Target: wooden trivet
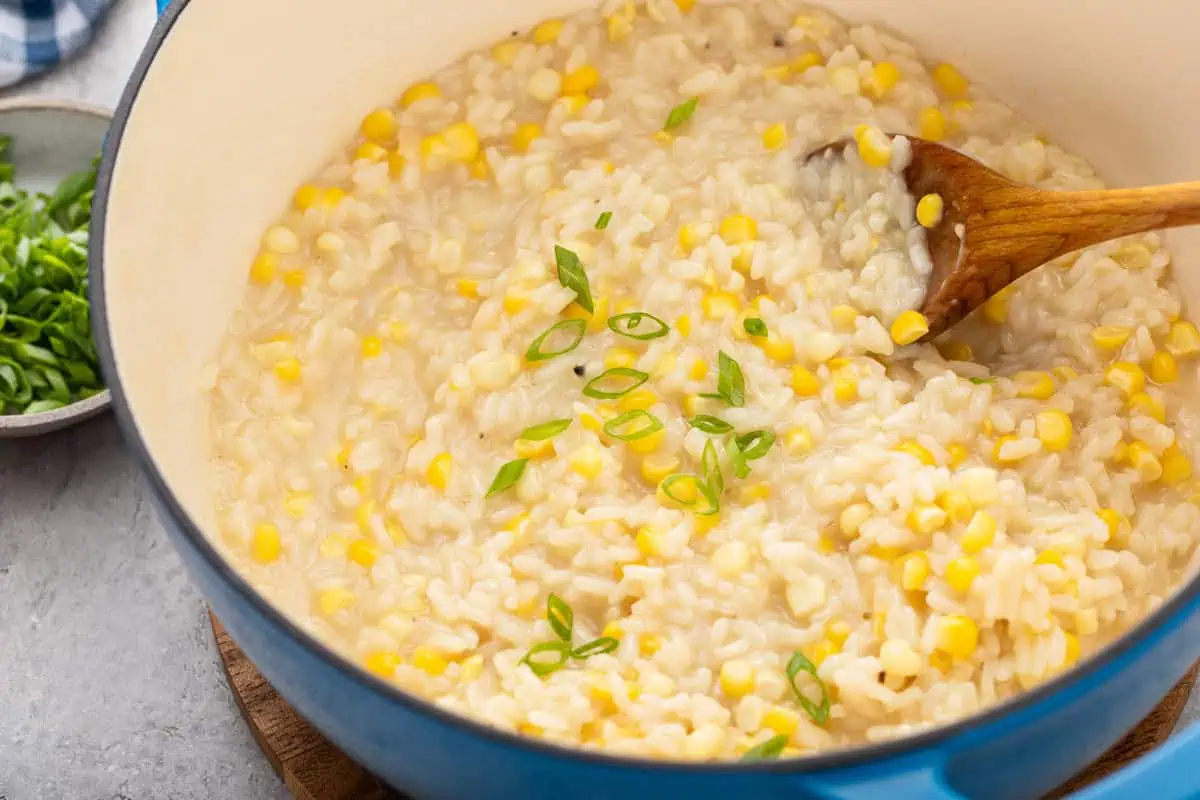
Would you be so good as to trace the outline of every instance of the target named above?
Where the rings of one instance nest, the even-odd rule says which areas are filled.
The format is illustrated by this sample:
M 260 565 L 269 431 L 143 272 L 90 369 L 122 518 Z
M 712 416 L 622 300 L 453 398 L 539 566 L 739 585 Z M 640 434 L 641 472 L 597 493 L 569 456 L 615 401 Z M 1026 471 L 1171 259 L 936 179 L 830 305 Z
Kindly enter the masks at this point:
M 404 796 L 388 788 L 329 742 L 302 718 L 279 696 L 235 643 L 213 615 L 211 620 L 218 650 L 236 702 L 260 746 L 297 800 L 404 800 Z M 1184 708 L 1196 678 L 1194 668 L 1138 726 L 1115 745 L 1092 766 L 1050 796 L 1057 798 L 1108 775 L 1157 746 L 1168 738 Z

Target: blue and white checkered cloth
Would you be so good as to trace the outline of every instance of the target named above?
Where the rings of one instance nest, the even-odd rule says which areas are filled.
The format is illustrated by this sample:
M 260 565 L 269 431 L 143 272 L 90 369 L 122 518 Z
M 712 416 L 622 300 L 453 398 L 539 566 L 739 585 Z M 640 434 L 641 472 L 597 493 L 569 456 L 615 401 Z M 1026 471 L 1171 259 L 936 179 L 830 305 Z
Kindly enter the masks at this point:
M 96 26 L 115 0 L 0 0 L 0 87 L 13 85 L 43 72 L 66 60 L 91 39 Z

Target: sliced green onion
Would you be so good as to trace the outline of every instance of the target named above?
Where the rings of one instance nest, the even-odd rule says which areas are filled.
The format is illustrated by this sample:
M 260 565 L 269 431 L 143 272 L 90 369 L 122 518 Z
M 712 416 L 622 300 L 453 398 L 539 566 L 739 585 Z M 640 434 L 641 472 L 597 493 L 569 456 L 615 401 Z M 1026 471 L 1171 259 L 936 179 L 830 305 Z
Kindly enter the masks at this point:
M 572 420 L 568 418 L 549 421 L 526 429 L 516 438 L 527 441 L 542 441 L 556 437 L 570 427 Z
M 755 430 L 735 437 L 737 445 L 747 460 L 756 460 L 766 455 L 777 439 L 773 432 L 761 430 Z
M 669 499 L 681 505 L 692 509 L 695 514 L 705 516 L 719 513 L 719 499 L 710 486 L 698 476 L 693 474 L 676 473 L 667 477 L 660 483 L 659 488 Z M 690 499 L 682 494 L 685 492 L 684 486 L 690 486 L 693 491 L 689 493 Z M 707 505 L 698 505 L 702 497 Z
M 649 378 L 648 373 L 625 367 L 618 367 L 607 370 L 591 380 L 584 386 L 582 391 L 584 395 L 598 399 L 610 399 L 620 397 L 645 383 Z
M 550 593 L 547 600 L 547 620 L 555 634 L 564 642 L 570 642 L 573 632 L 573 612 L 569 605 L 554 593 Z
M 745 403 L 745 382 L 739 363 L 722 351 L 718 355 L 719 368 L 717 394 L 730 405 L 736 407 L 742 407 Z
M 736 477 L 743 479 L 747 477 L 750 473 L 750 467 L 744 453 L 741 448 L 736 437 L 728 441 L 726 448 L 726 452 L 729 458 L 731 467 Z
M 667 131 L 671 131 L 679 127 L 688 121 L 693 115 L 698 105 L 699 97 L 693 97 L 672 109 L 669 113 L 664 126 L 663 130 Z
M 977 385 L 988 384 L 993 383 L 996 379 L 993 377 L 985 378 L 969 377 L 970 382 Z
M 571 656 L 577 659 L 585 659 L 593 656 L 611 652 L 615 650 L 619 647 L 619 641 L 612 637 L 601 637 L 582 645 L 572 651 Z
M 701 473 L 704 480 L 714 495 L 719 496 L 723 493 L 725 486 L 723 477 L 720 467 L 719 458 L 713 440 L 709 439 L 706 443 L 702 454 L 701 465 Z
M 496 494 L 503 492 L 515 485 L 524 472 L 528 459 L 523 458 L 507 462 L 500 467 L 486 495 L 489 498 Z
M 768 739 L 744 753 L 740 760 L 754 762 L 752 761 L 775 760 L 780 756 L 789 741 L 789 737 L 783 734 L 779 734 Z
M 600 214 L 594 226 L 596 230 L 605 230 L 611 220 L 613 215 L 611 211 L 605 211 Z
M 621 414 L 605 423 L 603 427 L 604 433 L 614 438 L 626 441 L 634 441 L 643 438 L 663 429 L 663 423 L 656 417 L 643 409 L 635 409 Z
M 536 676 L 543 677 L 561 669 L 566 665 L 571 654 L 571 647 L 568 642 L 560 641 L 552 641 L 534 645 L 522 659 L 519 663 L 526 664 Z
M 650 340 L 666 336 L 670 329 L 664 321 L 657 317 L 645 312 L 631 312 L 613 316 L 608 319 L 607 324 L 612 331 L 620 335 L 639 340 Z M 648 329 L 638 330 L 647 319 L 651 324 Z
M 558 278 L 561 285 L 573 291 L 576 296 L 576 303 L 590 313 L 594 312 L 594 306 L 590 291 L 590 285 L 585 271 L 577 254 L 556 244 L 554 249 Z
M 530 344 L 525 356 L 527 361 L 532 362 L 547 360 L 567 353 L 577 348 L 585 335 L 587 322 L 583 319 L 568 319 L 556 323 L 541 334 Z M 561 336 L 569 336 L 570 340 L 558 349 L 552 350 L 543 350 L 546 340 L 562 331 Z
M 829 718 L 831 700 L 827 687 L 817 674 L 816 666 L 798 650 L 790 660 L 786 668 L 786 675 L 789 683 L 798 701 L 814 722 L 822 726 Z M 810 675 L 820 693 L 820 702 L 814 702 L 806 696 L 796 684 L 796 678 L 802 670 Z
M 698 429 L 705 433 L 719 435 L 728 433 L 734 430 L 734 426 L 727 422 L 716 417 L 708 415 L 698 415 L 691 418 L 687 424 Z
M 766 337 L 768 334 L 768 330 L 764 320 L 757 318 L 747 318 L 744 322 L 744 329 L 748 335 L 759 337 Z

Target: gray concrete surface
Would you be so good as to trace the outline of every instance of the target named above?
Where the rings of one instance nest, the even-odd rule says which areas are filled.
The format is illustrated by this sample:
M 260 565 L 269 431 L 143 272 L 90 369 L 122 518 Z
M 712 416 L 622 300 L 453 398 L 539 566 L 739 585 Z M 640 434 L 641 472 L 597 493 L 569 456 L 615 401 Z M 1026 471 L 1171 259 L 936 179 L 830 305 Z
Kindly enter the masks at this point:
M 288 796 L 242 724 L 221 673 L 198 592 L 190 585 L 153 512 L 146 485 L 122 445 L 111 417 L 105 417 L 68 431 L 21 442 L 0 442 L 0 800 L 229 800 L 282 798 Z M 97 42 L 83 57 L 49 77 L 16 90 L 82 100 L 113 107 L 153 23 L 153 0 L 121 0 Z M 1200 717 L 1197 696 L 1193 697 L 1184 721 Z

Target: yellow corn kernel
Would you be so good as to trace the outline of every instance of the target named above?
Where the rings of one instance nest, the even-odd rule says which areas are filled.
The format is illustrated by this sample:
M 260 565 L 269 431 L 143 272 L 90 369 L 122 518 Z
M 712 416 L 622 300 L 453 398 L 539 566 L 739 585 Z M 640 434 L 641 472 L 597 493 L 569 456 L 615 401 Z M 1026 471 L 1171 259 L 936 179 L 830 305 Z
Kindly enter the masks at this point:
M 477 280 L 469 279 L 458 279 L 456 282 L 456 294 L 466 299 L 479 299 L 478 291 L 479 283 Z
M 250 277 L 253 282 L 261 284 L 265 284 L 271 282 L 275 278 L 278 271 L 279 260 L 277 256 L 272 253 L 265 252 L 258 255 L 251 264 Z
M 1177 357 L 1184 357 L 1193 356 L 1200 352 L 1200 332 L 1192 322 L 1183 320 L 1177 320 L 1172 322 L 1165 340 L 1166 349 L 1173 355 Z
M 1187 455 L 1176 445 L 1172 443 L 1162 454 L 1160 458 L 1162 469 L 1161 481 L 1168 486 L 1177 486 L 1191 477 L 1193 471 L 1191 462 Z
M 858 398 L 858 381 L 852 369 L 845 368 L 834 371 L 833 382 L 834 398 L 841 403 L 850 403 Z
M 980 566 L 977 560 L 969 556 L 965 556 L 952 559 L 947 563 L 944 577 L 951 588 L 960 593 L 966 593 L 980 572 Z
M 707 362 L 698 358 L 693 361 L 688 371 L 688 376 L 693 380 L 702 380 L 707 376 L 709 368 Z
M 891 139 L 875 126 L 860 125 L 854 136 L 861 159 L 868 165 L 874 167 L 887 167 L 891 162 L 893 147 Z
M 937 501 L 937 505 L 944 510 L 951 521 L 957 523 L 966 523 L 970 521 L 974 513 L 974 506 L 965 491 L 955 488 L 951 488 L 939 494 Z
M 1136 364 L 1124 361 L 1117 361 L 1109 365 L 1104 372 L 1104 383 L 1118 389 L 1128 397 L 1142 391 L 1145 385 L 1146 373 Z
M 787 127 L 782 123 L 776 123 L 767 127 L 762 134 L 762 141 L 765 148 L 769 150 L 776 150 L 785 146 L 788 142 Z
M 901 587 L 907 591 L 917 591 L 923 588 L 930 572 L 930 566 L 927 554 L 921 550 L 905 556 L 901 564 L 900 572 L 901 576 Z
M 360 497 L 369 497 L 372 493 L 372 483 L 370 475 L 361 475 L 353 481 L 353 486 Z
M 323 204 L 329 208 L 336 208 L 347 196 L 347 191 L 339 187 L 331 187 L 324 192 L 323 199 Z
M 1055 384 L 1050 374 L 1042 371 L 1022 371 L 1013 376 L 1013 380 L 1016 385 L 1016 392 L 1018 397 L 1045 400 L 1051 397 L 1055 391 Z
M 395 116 L 390 109 L 380 108 L 372 111 L 363 119 L 361 126 L 361 132 L 369 140 L 379 143 L 386 143 L 395 137 L 398 127 Z
M 793 454 L 802 455 L 812 451 L 814 444 L 813 437 L 811 431 L 806 427 L 801 426 L 789 430 L 785 435 L 785 444 L 788 450 Z
M 762 483 L 748 483 L 739 487 L 739 501 L 745 504 L 750 504 L 769 499 L 771 495 L 771 488 L 768 484 Z
M 888 94 L 900 80 L 901 74 L 897 65 L 891 62 L 885 61 L 874 64 L 866 82 L 866 90 L 877 99 L 882 98 Z
M 368 654 L 364 660 L 364 666 L 372 673 L 385 678 L 391 678 L 402 662 L 401 657 L 396 652 L 377 650 Z
M 1062 567 L 1064 562 L 1064 555 L 1062 551 L 1056 548 L 1048 548 L 1041 551 L 1035 559 L 1034 563 L 1040 565 L 1052 565 L 1058 567 Z
M 844 508 L 840 513 L 838 522 L 840 531 L 846 536 L 852 538 L 857 536 L 861 527 L 873 514 L 872 507 L 865 503 L 854 503 Z
M 710 320 L 722 319 L 737 314 L 740 304 L 736 296 L 725 292 L 713 292 L 705 295 L 702 301 L 702 309 L 706 318 Z
M 905 453 L 912 456 L 925 466 L 936 466 L 936 461 L 932 453 L 926 448 L 914 440 L 906 440 L 897 445 L 894 449 L 899 452 Z
M 1054 409 L 1037 412 L 1035 419 L 1037 435 L 1045 450 L 1049 452 L 1058 452 L 1064 450 L 1070 445 L 1073 435 L 1073 429 L 1071 420 L 1068 414 L 1060 410 Z
M 440 90 L 435 83 L 428 82 L 424 82 L 415 84 L 407 89 L 403 94 L 401 98 L 401 104 L 407 108 L 422 100 L 437 98 L 441 96 Z
M 595 87 L 599 82 L 599 72 L 593 65 L 584 65 L 564 75 L 562 81 L 562 93 L 567 94 L 585 94 Z
M 650 657 L 654 655 L 661 649 L 662 643 L 661 637 L 655 634 L 649 633 L 645 633 L 638 636 L 638 645 L 639 653 L 645 657 Z M 635 690 L 630 692 L 631 699 L 636 699 L 636 695 Z
M 921 138 L 935 142 L 941 141 L 946 137 L 948 125 L 946 118 L 943 112 L 935 106 L 922 108 L 918 115 L 918 130 Z
M 514 452 L 516 456 L 520 458 L 533 459 L 553 456 L 555 453 L 555 448 L 552 440 L 535 440 L 517 439 L 514 443 Z
M 439 132 L 422 138 L 419 145 L 419 149 L 422 167 L 428 170 L 437 170 L 443 168 L 449 156 L 449 148 L 445 139 Z
M 411 662 L 413 666 L 435 677 L 443 674 L 448 666 L 447 660 L 435 650 L 426 646 L 419 646 L 413 651 Z
M 250 543 L 250 552 L 255 561 L 262 564 L 271 563 L 279 558 L 282 547 L 281 537 L 277 526 L 271 523 L 262 523 L 254 528 Z
M 840 647 L 827 640 L 823 639 L 815 644 L 805 653 L 813 664 L 818 667 L 830 656 L 840 652 Z
M 519 41 L 508 40 L 500 43 L 493 47 L 491 52 L 493 59 L 503 66 L 511 66 L 515 61 L 521 50 L 523 43 Z
M 367 569 L 371 568 L 377 560 L 379 553 L 379 549 L 375 542 L 366 538 L 360 538 L 350 544 L 347 551 L 347 557 L 352 561 Z
M 451 159 L 460 163 L 468 163 L 473 161 L 480 155 L 480 143 L 477 131 L 470 123 L 461 122 L 450 125 L 441 133 L 448 150 L 448 154 Z
M 307 513 L 312 501 L 313 497 L 310 492 L 289 491 L 283 503 L 285 511 L 291 516 L 298 519 L 304 517 Z
M 929 229 L 936 227 L 942 220 L 944 212 L 944 202 L 942 196 L 936 193 L 930 193 L 923 196 L 918 202 L 916 209 L 916 220 L 923 227 Z
M 931 534 L 944 526 L 948 518 L 946 512 L 935 505 L 930 505 L 922 503 L 916 503 L 905 520 L 909 528 L 915 532 L 925 535 Z
M 1096 346 L 1107 350 L 1114 350 L 1120 348 L 1129 339 L 1131 332 L 1128 328 L 1116 326 L 1100 326 L 1093 329 L 1090 333 L 1091 339 Z
M 661 556 L 663 552 L 663 535 L 662 531 L 649 526 L 640 527 L 635 535 L 635 543 L 639 551 L 644 556 L 648 558 Z
M 559 37 L 564 26 L 563 20 L 558 19 L 550 19 L 539 24 L 532 30 L 532 39 L 537 44 L 550 44 L 555 42 Z
M 383 343 L 380 337 L 373 335 L 364 336 L 361 342 L 360 349 L 361 354 L 364 359 L 371 359 L 379 356 L 382 352 Z
M 606 369 L 620 368 L 628 368 L 634 366 L 639 357 L 637 353 L 629 348 L 621 347 L 613 347 L 605 354 L 604 361 L 604 365 Z
M 947 451 L 949 466 L 953 468 L 958 466 L 964 462 L 969 455 L 969 451 L 967 447 L 960 443 L 954 443 L 947 446 Z
M 608 37 L 610 41 L 617 42 L 627 39 L 632 32 L 633 22 L 635 12 L 632 4 L 628 4 L 625 11 L 620 11 L 608 17 L 606 21 Z
M 842 304 L 833 307 L 830 311 L 830 318 L 835 328 L 845 331 L 853 331 L 856 323 L 860 315 L 854 307 L 846 304 Z
M 618 639 L 622 638 L 624 634 L 624 629 L 620 622 L 616 620 L 611 620 L 605 624 L 600 636 Z
M 307 184 L 300 187 L 294 194 L 293 199 L 293 203 L 296 208 L 301 211 L 305 211 L 321 203 L 322 191 L 319 187 Z
M 753 691 L 756 680 L 756 671 L 750 663 L 738 660 L 731 660 L 722 664 L 719 674 L 719 681 L 722 691 L 727 695 L 734 698 L 739 698 Z
M 647 410 L 660 401 L 660 397 L 651 389 L 644 387 L 639 387 L 621 397 L 617 405 L 618 409 L 622 412 L 634 410 Z
M 793 368 L 791 384 L 793 390 L 798 397 L 811 397 L 817 395 L 820 390 L 820 384 L 817 376 L 804 366 L 798 365 Z
M 780 706 L 772 706 L 763 714 L 762 721 L 763 727 L 772 730 L 775 734 L 790 737 L 794 734 L 798 727 L 800 719 L 798 714 L 791 709 Z
M 1127 409 L 1132 414 L 1138 413 L 1165 424 L 1166 420 L 1166 412 L 1163 403 L 1158 399 L 1145 392 L 1138 392 L 1130 397 L 1127 403 Z
M 1178 365 L 1173 355 L 1166 351 L 1158 351 L 1150 359 L 1147 369 L 1150 379 L 1159 384 L 1172 383 L 1179 380 L 1179 374 Z
M 302 370 L 301 363 L 298 359 L 293 357 L 284 359 L 275 364 L 273 370 L 277 378 L 281 381 L 289 383 L 295 383 L 300 382 Z
M 968 92 L 969 82 L 956 67 L 947 63 L 938 64 L 932 71 L 931 76 L 938 89 L 948 98 L 953 99 L 961 98 Z
M 993 542 L 998 527 L 994 516 L 986 510 L 980 510 L 975 512 L 964 530 L 959 542 L 964 552 L 970 554 L 978 554 Z
M 306 274 L 303 269 L 292 269 L 284 272 L 282 276 L 283 283 L 289 288 L 298 290 L 303 287 L 306 280 Z
M 510 316 L 514 316 L 527 308 L 530 302 L 528 293 L 517 287 L 510 287 L 505 293 L 502 303 L 504 312 Z
M 722 220 L 719 226 L 718 233 L 725 242 L 732 245 L 740 244 L 757 240 L 758 233 L 756 220 L 746 215 L 738 214 L 729 216 Z
M 402 154 L 398 152 L 393 152 L 388 154 L 387 158 L 389 175 L 393 178 L 398 178 L 403 174 L 407 161 L 406 157 Z
M 890 331 L 892 339 L 898 344 L 903 345 L 911 344 L 917 341 L 929 331 L 928 321 L 920 312 L 913 310 L 906 310 L 897 316 L 893 322 Z
M 791 68 L 796 74 L 801 75 L 811 68 L 823 64 L 824 60 L 822 56 L 819 52 L 809 51 L 800 56 L 792 63 Z
M 673 0 L 682 13 L 687 13 L 693 9 L 696 4 L 697 0 Z
M 785 363 L 792 360 L 795 354 L 794 343 L 790 340 L 770 336 L 756 338 L 754 341 L 767 356 L 777 362 Z
M 483 667 L 483 656 L 479 654 L 475 654 L 463 660 L 460 665 L 458 678 L 461 683 L 468 683 L 477 679 L 482 675 Z
M 426 472 L 426 479 L 429 484 L 440 491 L 445 491 L 449 483 L 453 464 L 450 453 L 443 452 L 434 457 L 428 466 Z
M 978 643 L 978 628 L 974 620 L 963 615 L 948 615 L 941 618 L 938 622 L 936 644 L 937 649 L 952 657 L 962 659 L 969 658 L 974 652 Z
M 659 430 L 648 435 L 634 440 L 627 443 L 627 447 L 632 451 L 639 454 L 649 454 L 655 452 L 661 445 L 665 436 L 665 430 Z
M 322 616 L 330 617 L 353 606 L 357 601 L 357 596 L 352 592 L 343 588 L 332 588 L 321 591 L 316 598 L 317 609 Z
M 1103 508 L 1096 511 L 1097 515 L 1106 525 L 1108 532 L 1108 543 L 1119 545 L 1124 542 L 1129 523 L 1127 518 L 1117 510 L 1110 508 Z
M 524 123 L 519 125 L 513 135 L 513 146 L 519 153 L 527 153 L 533 142 L 542 135 L 542 129 L 537 123 Z
M 1064 635 L 1066 642 L 1063 666 L 1068 667 L 1074 665 L 1079 659 L 1081 652 L 1081 646 L 1078 638 L 1074 635 L 1070 633 L 1065 633 Z
M 1014 435 L 1003 435 L 996 440 L 993 450 L 993 457 L 996 462 L 1002 464 L 1011 464 L 1019 461 L 1025 456 L 1014 456 L 1010 453 L 1005 455 L 1004 451 L 1007 445 L 1018 441 L 1018 437 Z
M 1145 482 L 1157 481 L 1163 474 L 1163 468 L 1159 459 L 1145 442 L 1135 441 L 1129 444 L 1128 459 L 1131 464 Z
M 640 471 L 645 480 L 657 486 L 662 480 L 679 469 L 681 461 L 676 456 L 665 454 L 651 454 L 642 460 Z
M 688 224 L 683 224 L 679 229 L 677 237 L 680 249 L 684 254 L 688 254 L 692 252 L 698 243 L 698 235 L 694 227 Z
M 576 473 L 588 479 L 594 479 L 600 475 L 603 467 L 603 461 L 601 453 L 595 446 L 586 445 L 572 452 L 569 458 L 569 466 Z
M 380 161 L 387 157 L 388 151 L 383 147 L 373 141 L 366 141 L 359 145 L 355 151 L 355 160 Z

